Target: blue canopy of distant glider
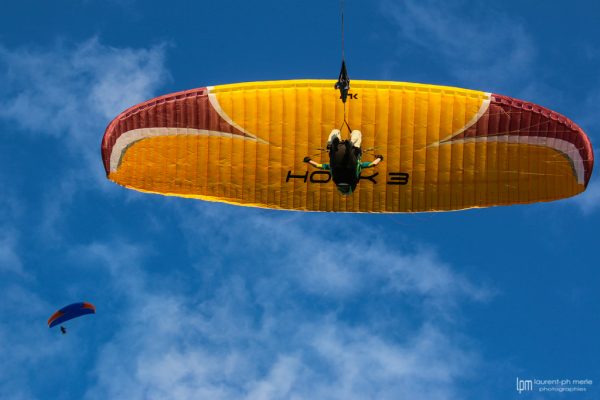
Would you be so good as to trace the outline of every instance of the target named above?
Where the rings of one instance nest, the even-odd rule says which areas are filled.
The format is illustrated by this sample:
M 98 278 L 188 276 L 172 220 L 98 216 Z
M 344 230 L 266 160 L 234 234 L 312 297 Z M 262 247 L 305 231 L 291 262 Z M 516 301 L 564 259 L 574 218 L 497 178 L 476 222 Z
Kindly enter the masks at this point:
M 91 314 L 95 314 L 96 310 L 95 306 L 90 303 L 86 302 L 78 302 L 66 306 L 55 312 L 48 320 L 49 329 L 64 322 L 84 315 Z

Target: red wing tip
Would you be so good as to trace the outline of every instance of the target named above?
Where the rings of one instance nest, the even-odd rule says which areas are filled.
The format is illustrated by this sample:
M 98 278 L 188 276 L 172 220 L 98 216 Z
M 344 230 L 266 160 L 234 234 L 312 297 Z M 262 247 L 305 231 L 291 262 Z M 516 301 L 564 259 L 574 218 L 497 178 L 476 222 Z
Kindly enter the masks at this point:
M 113 119 L 106 128 L 101 143 L 101 153 L 107 176 L 109 175 L 109 168 L 108 166 L 110 154 L 112 147 L 118 136 L 113 138 L 113 130 L 120 120 L 121 120 L 139 112 L 149 107 L 175 100 L 191 97 L 203 96 L 208 94 L 208 87 L 202 87 L 168 94 L 167 94 L 150 99 L 141 103 L 136 104 L 126 109 Z

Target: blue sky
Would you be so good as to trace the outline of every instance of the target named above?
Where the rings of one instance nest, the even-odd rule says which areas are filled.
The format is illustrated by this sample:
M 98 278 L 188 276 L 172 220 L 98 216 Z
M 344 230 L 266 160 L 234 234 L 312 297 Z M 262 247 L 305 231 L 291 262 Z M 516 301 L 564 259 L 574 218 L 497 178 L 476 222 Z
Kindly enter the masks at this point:
M 0 390 L 1 399 L 399 399 L 599 398 L 600 394 L 599 238 L 600 184 L 595 173 L 585 194 L 560 202 L 435 214 L 391 215 L 310 214 L 252 209 L 137 193 L 106 181 L 100 157 L 100 141 L 107 123 L 124 108 L 161 94 L 208 85 L 259 80 L 337 77 L 340 60 L 339 1 L 173 2 L 116 0 L 102 2 L 57 0 L 53 2 L 25 1 L 4 5 L 0 18 Z M 346 0 L 346 54 L 351 78 L 423 82 L 486 90 L 533 101 L 572 118 L 598 143 L 600 87 L 600 2 L 468 2 L 377 0 L 370 2 Z M 587 393 L 518 393 L 514 386 L 517 379 L 593 379 Z M 98 314 L 71 322 L 67 336 L 46 327 L 46 319 L 60 306 L 83 299 L 96 305 Z

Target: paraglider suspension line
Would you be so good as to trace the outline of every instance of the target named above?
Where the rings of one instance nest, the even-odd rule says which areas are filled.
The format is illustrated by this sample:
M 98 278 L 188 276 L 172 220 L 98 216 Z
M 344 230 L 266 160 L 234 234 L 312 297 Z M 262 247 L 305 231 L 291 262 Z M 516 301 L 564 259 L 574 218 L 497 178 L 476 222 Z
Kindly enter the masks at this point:
M 340 99 L 342 100 L 344 108 L 344 120 L 340 128 L 340 130 L 346 125 L 351 133 L 351 129 L 347 121 L 346 107 L 346 103 L 349 92 L 350 86 L 350 82 L 345 61 L 344 36 L 344 0 L 340 0 L 341 26 L 341 43 L 342 63 L 338 79 L 334 87 L 340 91 Z
M 346 59 L 345 58 L 344 43 L 344 0 L 340 0 L 341 20 L 341 42 L 342 60 Z
M 352 132 L 352 130 L 348 122 L 347 123 L 346 114 L 346 104 L 344 104 L 344 118 L 342 123 L 340 127 L 340 131 L 342 131 L 345 125 L 347 127 L 349 132 Z

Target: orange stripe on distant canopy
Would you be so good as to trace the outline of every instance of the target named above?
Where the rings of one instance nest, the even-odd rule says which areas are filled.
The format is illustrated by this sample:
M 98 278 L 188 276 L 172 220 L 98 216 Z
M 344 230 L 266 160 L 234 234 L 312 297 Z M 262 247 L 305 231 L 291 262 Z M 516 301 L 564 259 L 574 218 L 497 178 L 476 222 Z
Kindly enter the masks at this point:
M 85 302 L 84 302 L 82 306 L 82 308 L 85 308 L 90 309 L 94 311 L 95 311 L 95 306 L 92 305 L 92 304 Z
M 60 311 L 57 311 L 50 317 L 48 321 L 48 325 L 49 325 L 55 320 L 65 314 Z

